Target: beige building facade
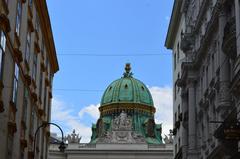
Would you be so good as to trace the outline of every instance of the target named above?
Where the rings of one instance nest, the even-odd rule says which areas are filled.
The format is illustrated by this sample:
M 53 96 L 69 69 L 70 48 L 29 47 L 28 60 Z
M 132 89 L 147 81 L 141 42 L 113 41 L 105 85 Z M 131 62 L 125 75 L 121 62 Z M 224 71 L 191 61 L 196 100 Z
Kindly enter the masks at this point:
M 174 156 L 176 159 L 180 158 L 187 159 L 231 159 L 240 158 L 238 142 L 240 135 L 239 119 L 240 99 L 239 93 L 240 79 L 240 0 L 175 0 L 165 44 L 167 48 L 172 50 L 173 56 L 173 88 L 174 99 L 173 103 L 174 123 L 174 127 L 173 131 L 174 137 Z
M 45 0 L 0 0 L 0 126 L 0 159 L 29 159 L 33 158 L 43 159 L 47 159 L 49 131 L 49 127 L 40 130 L 36 137 L 35 142 L 34 137 L 37 127 L 45 123 L 49 122 L 50 118 L 52 93 L 52 83 L 54 74 L 58 71 L 58 64 L 50 22 L 46 2 Z M 34 142 L 36 145 L 35 154 L 33 148 Z

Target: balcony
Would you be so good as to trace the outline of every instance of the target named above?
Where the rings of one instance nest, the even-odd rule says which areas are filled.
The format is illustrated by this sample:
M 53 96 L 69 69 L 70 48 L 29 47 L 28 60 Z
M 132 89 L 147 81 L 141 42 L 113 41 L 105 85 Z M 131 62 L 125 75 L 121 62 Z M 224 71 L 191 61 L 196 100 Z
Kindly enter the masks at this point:
M 234 17 L 230 19 L 226 24 L 224 30 L 224 34 L 222 48 L 225 54 L 231 58 L 231 59 L 235 59 L 237 54 L 236 41 L 236 24 L 235 19 Z

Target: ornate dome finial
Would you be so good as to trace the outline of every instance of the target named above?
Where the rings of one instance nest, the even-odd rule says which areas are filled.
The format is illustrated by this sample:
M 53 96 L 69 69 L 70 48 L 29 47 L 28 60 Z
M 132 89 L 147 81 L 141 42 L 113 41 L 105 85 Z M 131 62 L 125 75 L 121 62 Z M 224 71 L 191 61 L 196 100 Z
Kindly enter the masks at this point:
M 131 64 L 130 63 L 126 63 L 125 68 L 125 73 L 123 74 L 125 78 L 126 77 L 132 77 L 133 73 L 129 71 L 131 71 Z

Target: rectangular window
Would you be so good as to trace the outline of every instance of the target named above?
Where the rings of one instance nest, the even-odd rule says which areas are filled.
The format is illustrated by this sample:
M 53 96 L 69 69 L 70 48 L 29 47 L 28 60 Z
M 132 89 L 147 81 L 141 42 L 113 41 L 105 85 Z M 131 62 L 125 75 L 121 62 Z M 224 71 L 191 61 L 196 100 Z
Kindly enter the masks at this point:
M 13 103 L 17 104 L 16 103 L 17 99 L 18 83 L 19 73 L 19 68 L 17 64 L 15 64 L 14 78 L 13 81 L 13 94 L 12 99 Z
M 48 123 L 50 121 L 50 117 L 51 109 L 51 98 L 48 98 L 48 106 L 47 119 Z
M 179 62 L 179 53 L 180 55 L 179 43 L 177 45 L 177 62 Z
M 214 54 L 213 52 L 212 56 L 211 60 L 212 58 L 212 63 L 211 61 L 212 65 L 212 77 L 216 76 L 215 75 L 215 61 L 214 57 L 215 59 Z
M 47 87 L 45 87 L 44 94 L 44 102 L 43 100 L 44 104 L 43 102 L 44 106 L 44 110 L 46 114 L 47 112 L 46 113 L 47 110 L 46 109 L 47 105 L 46 107 L 47 101 L 46 103 L 47 95 Z
M 44 143 L 45 145 L 45 158 L 48 158 L 48 147 L 46 143 L 46 138 Z M 44 136 L 44 138 L 45 138 L 45 137 Z
M 26 124 L 27 119 L 27 115 L 28 103 L 28 98 L 29 94 L 27 88 L 24 88 L 24 92 L 23 107 L 22 119 Z
M 30 0 L 28 2 L 29 7 L 32 9 L 32 6 L 33 2 L 34 1 Z
M 46 58 L 46 63 L 47 71 L 49 74 L 49 61 L 47 57 Z
M 0 79 L 2 79 L 3 71 L 3 62 L 5 53 L 6 43 L 6 39 L 5 34 L 1 29 L 0 31 Z
M 29 30 L 27 33 L 26 47 L 25 52 L 25 59 L 27 63 L 29 63 L 30 57 L 31 42 L 31 34 Z
M 41 134 L 41 151 L 40 158 L 42 159 L 44 155 L 44 141 L 45 137 L 44 139 L 44 134 L 42 130 L 40 130 Z
M 37 14 L 36 16 L 36 21 L 35 26 L 36 32 L 39 32 L 40 26 L 39 18 Z
M 208 78 L 208 65 L 206 68 L 206 89 L 208 86 L 208 81 L 209 83 Z
M 177 148 L 177 144 L 175 144 L 175 155 L 176 155 L 178 151 Z
M 174 52 L 174 71 L 176 68 L 176 54 Z
M 43 73 L 41 71 L 40 75 L 39 84 L 39 98 L 42 99 L 42 91 L 43 77 Z
M 8 154 L 7 152 L 8 159 L 12 159 L 12 155 L 13 149 L 12 151 L 13 147 L 13 136 L 12 135 L 8 135 L 7 146 L 7 150 Z
M 24 152 L 25 151 L 21 150 L 20 155 L 20 159 L 24 159 Z
M 177 87 L 176 84 L 174 85 L 174 100 L 176 100 L 176 97 L 177 97 L 177 88 L 176 88 Z M 176 82 L 175 82 L 176 83 Z
M 34 53 L 33 58 L 33 68 L 32 77 L 34 80 L 35 81 L 36 81 L 37 71 L 37 54 Z
M 41 49 L 43 55 L 44 53 L 45 47 L 44 38 L 42 38 L 42 42 Z
M 35 116 L 35 112 L 34 107 L 33 105 L 31 112 L 30 123 L 30 127 L 29 132 L 30 130 L 29 135 L 32 135 L 34 138 L 34 130 Z
M 22 5 L 21 0 L 18 0 L 17 5 L 17 9 L 16 22 L 15 31 L 19 37 L 20 34 L 20 30 L 21 20 L 22 9 Z
M 41 131 L 39 131 L 37 135 L 36 141 L 36 145 L 38 148 L 39 150 L 40 146 L 40 137 Z M 40 124 L 38 123 L 40 123 L 38 118 L 37 120 L 36 118 L 37 122 L 37 126 L 35 127 L 39 127 Z
M 180 103 L 178 106 L 178 117 L 180 114 Z
M 174 118 L 174 124 L 177 120 L 177 113 L 175 111 Z

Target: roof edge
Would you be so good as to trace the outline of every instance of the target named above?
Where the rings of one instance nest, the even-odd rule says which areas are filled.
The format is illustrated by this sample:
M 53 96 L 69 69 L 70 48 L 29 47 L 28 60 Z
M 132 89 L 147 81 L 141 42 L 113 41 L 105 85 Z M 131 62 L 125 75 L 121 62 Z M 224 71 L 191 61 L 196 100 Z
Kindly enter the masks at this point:
M 51 23 L 50 19 L 47 5 L 46 0 L 38 0 L 36 1 L 35 2 L 36 8 L 39 16 L 40 22 L 40 23 L 44 37 L 46 42 L 45 44 L 48 50 L 47 53 L 49 57 L 50 63 L 52 67 L 51 68 L 54 74 L 55 73 L 59 70 L 59 68 L 56 51 L 54 40 Z
M 173 47 L 173 39 L 175 36 L 177 32 L 177 29 L 179 25 L 180 19 L 181 14 L 178 13 L 180 12 L 183 0 L 175 0 L 174 3 L 171 16 L 170 22 L 168 28 L 167 35 L 165 41 L 165 47 L 168 49 L 172 49 Z

